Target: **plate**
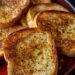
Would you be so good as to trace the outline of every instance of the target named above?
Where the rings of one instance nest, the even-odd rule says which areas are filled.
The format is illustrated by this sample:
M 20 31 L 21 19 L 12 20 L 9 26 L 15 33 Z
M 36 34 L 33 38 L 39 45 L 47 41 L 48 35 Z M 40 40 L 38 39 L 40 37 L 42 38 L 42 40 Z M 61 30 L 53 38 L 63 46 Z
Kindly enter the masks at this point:
M 3 64 L 5 65 L 1 65 L 0 68 L 0 75 L 7 75 L 7 64 Z
M 59 74 L 57 75 L 75 75 L 75 58 L 71 58 L 63 55 L 60 53 L 58 54 L 59 66 L 58 70 L 59 68 L 58 72 Z

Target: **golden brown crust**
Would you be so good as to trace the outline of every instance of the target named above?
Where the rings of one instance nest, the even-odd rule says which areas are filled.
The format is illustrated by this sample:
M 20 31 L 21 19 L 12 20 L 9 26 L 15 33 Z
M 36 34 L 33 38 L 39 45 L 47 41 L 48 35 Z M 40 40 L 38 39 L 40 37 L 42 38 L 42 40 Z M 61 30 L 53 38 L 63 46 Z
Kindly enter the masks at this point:
M 33 75 L 31 74 L 37 75 L 35 74 L 39 75 L 39 74 L 41 75 L 42 73 L 45 74 L 45 72 L 46 72 L 47 75 L 58 75 L 56 74 L 57 70 L 57 57 L 56 53 L 55 46 L 54 42 L 50 34 L 51 33 L 46 32 L 36 28 L 35 29 L 33 28 L 31 29 L 26 29 L 18 31 L 9 35 L 5 40 L 3 44 L 4 51 L 6 60 L 8 63 L 8 72 L 9 74 L 7 75 L 19 75 L 17 74 L 24 75 Z M 44 50 L 46 54 L 47 53 L 46 49 L 51 51 L 48 52 L 49 55 L 50 53 L 50 56 L 46 55 L 48 56 L 45 55 L 45 57 L 47 57 L 48 58 L 46 61 L 46 58 L 44 59 L 44 55 L 42 59 L 40 58 L 40 54 L 42 53 L 37 54 L 38 51 L 43 52 Z M 48 70 L 48 69 L 44 72 L 43 68 L 44 69 L 46 70 L 45 67 L 46 65 L 42 66 L 44 67 L 40 66 L 44 64 L 47 63 L 45 64 L 50 63 L 51 63 L 51 66 L 50 64 L 48 65 L 49 69 L 49 73 Z M 33 64 L 33 62 L 35 66 L 31 67 Z M 29 65 L 27 65 L 27 62 L 29 62 Z M 50 65 L 52 68 L 50 70 Z M 38 66 L 36 64 L 38 63 Z M 10 68 L 10 73 L 9 71 Z M 24 42 L 24 46 L 23 44 Z M 26 70 L 27 68 L 27 72 Z M 37 72 L 36 70 L 37 68 Z M 40 73 L 39 71 L 40 69 Z M 19 45 L 20 44 L 22 45 Z M 20 46 L 22 47 L 19 47 Z M 40 65 L 39 64 L 42 64 Z
M 60 47 L 61 51 L 66 55 L 70 57 L 75 57 L 75 45 L 74 47 L 75 43 L 75 14 L 73 13 L 61 11 L 45 11 L 43 12 L 42 12 L 36 15 L 35 19 L 34 20 L 35 26 L 36 26 L 44 30 L 50 31 L 54 37 L 56 41 L 57 46 Z
M 75 40 L 72 40 L 65 39 L 61 40 L 60 46 L 62 47 L 58 47 L 63 51 L 61 52 L 66 55 L 71 57 L 75 57 Z M 63 49 L 64 50 L 62 50 L 62 49 Z
M 20 22 L 22 26 L 23 25 L 26 29 L 27 28 L 29 27 L 27 23 L 26 16 L 27 15 L 23 15 L 23 16 Z
M 69 12 L 67 9 L 60 5 L 55 3 L 50 3 L 52 4 L 46 3 L 41 3 L 43 4 L 38 4 L 30 8 L 27 14 L 27 23 L 29 27 L 36 27 L 33 25 L 33 21 L 36 14 L 43 11 L 50 10 L 55 10 L 62 11 Z M 24 22 L 23 21 L 23 23 L 24 23 Z
M 34 5 L 36 4 L 43 3 L 51 3 L 51 0 L 31 0 Z
M 26 28 L 25 26 L 19 25 L 14 25 L 14 26 L 2 29 L 0 29 L 0 58 L 4 56 L 3 48 L 2 47 L 2 43 L 5 38 L 10 34 L 16 31 Z
M 3 50 L 0 50 L 0 60 L 4 55 L 4 54 Z
M 27 12 L 26 11 L 30 2 L 30 0 L 25 0 L 15 1 L 11 0 L 11 1 L 6 0 L 5 2 L 5 0 L 1 0 L 0 3 L 0 28 L 3 28 L 8 27 L 12 25 L 14 25 L 15 22 L 19 20 L 23 12 Z M 15 2 L 16 2 L 16 3 L 15 4 Z

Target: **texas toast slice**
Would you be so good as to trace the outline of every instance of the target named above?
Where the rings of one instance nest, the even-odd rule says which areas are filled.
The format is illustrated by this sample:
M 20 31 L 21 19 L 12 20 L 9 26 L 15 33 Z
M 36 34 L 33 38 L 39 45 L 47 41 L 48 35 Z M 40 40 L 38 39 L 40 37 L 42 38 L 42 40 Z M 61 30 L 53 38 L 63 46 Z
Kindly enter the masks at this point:
M 54 37 L 55 38 L 57 47 L 61 48 L 60 49 L 60 51 L 63 51 L 61 52 L 68 56 L 73 57 L 75 57 L 75 14 L 73 13 L 61 11 L 45 11 L 43 12 L 42 12 L 36 15 L 35 19 L 34 20 L 35 25 L 34 23 L 35 26 L 40 28 L 44 30 L 50 31 Z
M 3 44 L 4 52 L 6 60 L 8 64 L 8 75 L 57 75 L 57 56 L 54 43 L 53 39 L 50 34 L 51 33 L 46 32 L 48 31 L 43 31 L 39 29 L 35 29 L 37 28 L 33 29 L 27 29 L 21 30 L 17 32 L 10 34 L 5 40 Z
M 14 23 L 18 21 L 23 13 L 26 12 L 27 8 L 28 8 L 30 1 L 31 0 L 0 0 L 0 28 L 3 28 L 8 27 L 12 25 L 14 25 Z
M 30 28 L 31 27 L 35 27 L 33 23 L 34 18 L 37 13 L 48 10 L 55 10 L 68 12 L 69 11 L 62 6 L 58 4 L 53 3 L 49 4 L 50 3 L 44 3 L 42 4 L 38 4 L 30 8 L 27 14 L 27 22 Z M 22 23 L 23 25 L 25 21 L 24 22 L 25 18 L 24 17 Z

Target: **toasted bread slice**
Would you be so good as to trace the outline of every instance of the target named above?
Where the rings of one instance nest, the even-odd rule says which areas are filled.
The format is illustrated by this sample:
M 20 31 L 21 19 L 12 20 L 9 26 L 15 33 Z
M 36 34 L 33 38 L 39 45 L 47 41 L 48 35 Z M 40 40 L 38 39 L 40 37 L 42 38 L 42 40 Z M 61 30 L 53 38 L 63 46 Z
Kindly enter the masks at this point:
M 51 0 L 31 0 L 33 4 L 45 3 L 51 3 Z
M 3 28 L 8 27 L 12 25 L 14 25 L 15 22 L 18 21 L 21 16 L 24 11 L 25 13 L 27 9 L 30 2 L 30 0 L 9 0 L 11 1 L 7 0 L 0 0 L 0 28 Z
M 30 9 L 28 12 L 27 17 L 27 22 L 30 28 L 31 27 L 36 27 L 33 25 L 33 21 L 35 16 L 38 12 L 49 10 L 53 10 L 64 11 L 68 12 L 69 11 L 62 6 L 58 4 L 52 3 L 50 4 L 46 3 L 48 4 L 39 4 L 32 7 Z M 22 22 L 23 24 L 25 23 L 23 22 Z M 23 19 L 23 21 L 24 21 L 24 20 Z
M 58 75 L 56 74 L 57 70 L 57 57 L 55 47 L 54 42 L 51 36 L 48 32 L 40 30 L 41 29 L 26 29 L 19 31 L 12 34 L 8 36 L 5 40 L 3 44 L 4 52 L 6 60 L 8 63 L 8 75 Z
M 46 12 L 42 12 L 36 15 L 35 20 L 34 18 L 35 22 L 34 20 L 35 26 L 42 28 L 40 29 L 42 29 L 50 31 L 54 37 L 56 41 L 57 47 L 60 47 L 60 50 L 66 55 L 71 57 L 75 57 L 75 14 L 69 12 L 65 12 L 61 11 L 62 12 L 58 11 L 44 11 Z
M 2 29 L 0 29 L 0 58 L 4 56 L 3 48 L 2 47 L 2 43 L 5 38 L 10 34 L 16 31 L 26 28 L 25 26 L 20 25 L 16 25 L 14 26 Z

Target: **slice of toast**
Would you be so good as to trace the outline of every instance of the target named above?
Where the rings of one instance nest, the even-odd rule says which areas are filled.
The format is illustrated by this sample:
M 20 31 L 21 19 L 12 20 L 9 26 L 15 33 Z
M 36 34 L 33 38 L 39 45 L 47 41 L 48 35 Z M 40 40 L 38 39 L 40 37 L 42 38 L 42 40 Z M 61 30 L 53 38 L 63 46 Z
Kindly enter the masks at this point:
M 35 29 L 37 28 L 33 29 L 27 29 L 21 30 L 12 34 L 11 34 L 7 37 L 3 43 L 4 53 L 4 57 L 5 55 L 6 60 L 8 63 L 8 75 L 57 75 L 57 56 L 54 43 L 53 39 L 50 34 L 51 33 L 46 32 L 48 31 L 43 31 L 39 29 Z
M 47 3 L 51 3 L 51 0 L 31 0 L 34 5 L 36 4 Z
M 62 52 L 63 53 L 68 56 L 73 57 L 75 57 L 75 14 L 73 13 L 61 11 L 62 12 L 58 11 L 44 11 L 46 12 L 42 12 L 38 14 L 37 14 L 34 20 L 34 25 L 41 28 L 42 29 L 50 31 L 54 37 L 55 38 L 57 47 L 59 47 Z
M 33 25 L 33 21 L 35 16 L 38 12 L 49 10 L 53 10 L 64 11 L 68 12 L 69 11 L 62 6 L 58 4 L 52 3 L 50 4 L 46 3 L 44 4 L 39 4 L 34 6 L 30 8 L 27 14 L 27 22 L 30 28 L 31 27 L 36 27 Z M 23 22 L 22 22 L 23 24 L 25 23 Z M 24 21 L 24 20 L 23 19 L 23 21 Z
M 25 26 L 19 25 L 14 25 L 14 26 L 2 29 L 0 29 L 0 58 L 4 56 L 3 48 L 2 47 L 2 43 L 5 38 L 10 34 L 16 31 L 26 28 Z
M 0 0 L 0 28 L 3 28 L 8 27 L 12 25 L 14 25 L 14 23 L 18 21 L 23 13 L 24 11 L 25 13 L 29 5 L 30 1 L 31 0 L 9 0 L 11 1 L 7 0 Z

